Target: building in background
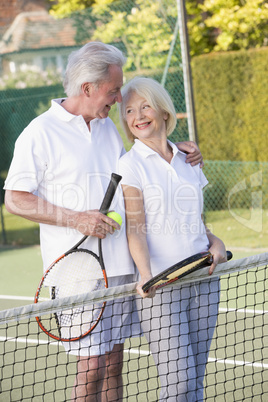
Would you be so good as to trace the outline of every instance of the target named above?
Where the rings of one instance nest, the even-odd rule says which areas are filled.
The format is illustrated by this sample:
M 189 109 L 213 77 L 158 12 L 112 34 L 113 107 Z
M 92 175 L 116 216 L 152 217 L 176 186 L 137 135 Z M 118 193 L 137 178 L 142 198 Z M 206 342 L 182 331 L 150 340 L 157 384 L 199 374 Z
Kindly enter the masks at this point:
M 77 47 L 75 40 L 75 31 L 71 19 L 56 19 L 48 13 L 48 3 L 44 0 L 8 0 L 0 0 L 0 75 L 18 72 L 28 70 L 37 70 L 44 71 L 48 69 L 55 69 L 60 72 L 64 72 L 70 50 Z
M 5 32 L 9 27 L 12 23 L 17 15 L 23 12 L 42 11 L 48 11 L 49 5 L 48 0 L 0 0 L 0 40 Z

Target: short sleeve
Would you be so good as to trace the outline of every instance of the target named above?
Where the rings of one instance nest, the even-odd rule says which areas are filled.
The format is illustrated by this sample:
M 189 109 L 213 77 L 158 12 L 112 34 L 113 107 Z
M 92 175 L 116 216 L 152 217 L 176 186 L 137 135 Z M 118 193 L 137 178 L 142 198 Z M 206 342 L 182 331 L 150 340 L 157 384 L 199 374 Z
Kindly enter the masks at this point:
M 133 187 L 135 187 L 141 190 L 142 190 L 141 180 L 140 180 L 138 175 L 136 171 L 135 173 L 131 165 L 128 160 L 128 154 L 124 155 L 119 161 L 119 173 L 122 177 L 121 184 L 123 185 L 127 185 Z
M 18 138 L 15 144 L 14 154 L 5 183 L 4 188 L 9 190 L 33 192 L 37 191 L 38 187 L 44 176 L 47 164 L 44 156 L 44 152 L 38 144 L 38 140 L 34 139 L 30 132 L 25 130 Z

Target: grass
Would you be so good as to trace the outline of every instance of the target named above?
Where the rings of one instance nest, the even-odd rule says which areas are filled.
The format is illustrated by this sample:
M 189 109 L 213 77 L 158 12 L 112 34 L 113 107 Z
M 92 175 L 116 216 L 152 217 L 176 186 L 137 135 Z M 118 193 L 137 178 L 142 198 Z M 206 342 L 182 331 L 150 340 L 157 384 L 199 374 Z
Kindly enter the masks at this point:
M 230 211 L 210 211 L 205 214 L 207 225 L 212 232 L 223 240 L 228 248 L 261 249 L 268 249 L 268 210 L 255 211 L 251 211 L 244 209 L 237 209 Z M 7 244 L 14 246 L 20 246 L 35 245 L 39 244 L 39 229 L 38 224 L 8 213 L 3 206 L 3 213 L 5 228 Z M 3 237 L 1 235 L 0 244 L 3 244 Z
M 0 259 L 2 268 L 0 271 L 0 294 L 10 295 L 31 296 L 33 297 L 35 293 L 43 273 L 41 254 L 39 246 L 33 246 L 31 247 L 17 247 L 19 248 L 12 247 L 8 249 L 0 248 Z M 15 301 L 12 305 L 10 300 L 6 301 L 0 300 L 1 309 L 10 308 L 21 304 L 21 301 Z M 5 306 L 2 306 L 4 302 Z
M 251 211 L 243 209 L 237 209 L 230 211 L 211 211 L 206 213 L 206 222 L 208 226 L 214 234 L 221 238 L 228 247 L 244 248 L 251 249 L 268 249 L 268 210 L 256 211 Z
M 8 245 L 18 246 L 33 245 L 39 244 L 39 224 L 35 223 L 15 215 L 10 214 L 6 210 L 4 205 L 2 208 L 6 241 Z M 3 229 L 1 226 L 0 240 L 0 244 L 4 243 Z

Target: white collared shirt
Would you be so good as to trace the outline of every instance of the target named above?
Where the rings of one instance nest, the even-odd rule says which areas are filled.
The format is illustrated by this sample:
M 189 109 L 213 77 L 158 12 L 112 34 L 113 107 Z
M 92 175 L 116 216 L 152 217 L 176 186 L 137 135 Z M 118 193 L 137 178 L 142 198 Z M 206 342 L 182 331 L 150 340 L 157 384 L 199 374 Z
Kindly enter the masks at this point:
M 140 189 L 143 194 L 146 218 L 146 231 L 151 261 L 152 274 L 156 275 L 177 262 L 194 254 L 208 249 L 208 240 L 201 217 L 203 206 L 203 200 L 202 189 L 208 182 L 199 166 L 193 167 L 185 162 L 185 154 L 179 151 L 175 145 L 169 141 L 173 151 L 173 157 L 170 164 L 166 161 L 156 152 L 139 140 L 135 140 L 135 143 L 130 151 L 119 160 L 119 172 L 123 176 L 122 183 Z
M 25 129 L 16 141 L 14 155 L 5 184 L 5 189 L 29 192 L 33 193 L 55 205 L 77 211 L 84 211 L 94 209 L 99 209 L 112 172 L 118 172 L 118 161 L 121 155 L 125 153 L 122 140 L 114 124 L 110 118 L 102 119 L 95 119 L 90 122 L 90 132 L 83 117 L 74 115 L 68 112 L 60 105 L 61 99 L 52 100 L 52 105 L 50 109 L 33 120 Z M 121 230 L 107 237 L 103 242 L 104 261 L 107 261 L 106 267 L 109 277 L 134 273 L 133 265 L 128 249 L 125 233 L 124 214 L 124 206 L 121 188 L 119 187 L 111 207 L 121 215 L 123 219 Z M 67 228 L 52 225 L 40 224 L 40 242 L 44 266 L 45 270 L 53 261 L 79 241 L 82 236 L 80 232 Z M 88 238 L 83 246 L 97 251 L 97 238 Z

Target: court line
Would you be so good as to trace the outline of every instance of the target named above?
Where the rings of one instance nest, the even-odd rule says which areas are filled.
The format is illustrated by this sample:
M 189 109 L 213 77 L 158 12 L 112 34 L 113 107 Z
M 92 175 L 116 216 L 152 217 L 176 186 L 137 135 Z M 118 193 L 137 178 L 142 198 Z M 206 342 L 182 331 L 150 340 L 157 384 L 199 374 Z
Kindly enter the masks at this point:
M 255 368 L 268 369 L 268 363 L 255 362 L 241 361 L 226 359 L 209 358 L 207 362 L 214 362 L 218 364 L 230 365 L 235 366 L 246 366 Z M 61 346 L 63 345 L 59 342 L 55 341 L 43 340 L 39 340 L 23 338 L 5 337 L 1 337 L 0 335 L 0 342 L 3 341 L 1 342 L 9 341 L 7 342 L 37 344 L 35 345 L 42 344 L 48 344 L 52 346 Z M 126 349 L 125 348 L 124 353 L 140 355 L 145 355 L 147 356 L 151 354 L 150 351 L 148 351 L 137 349 Z
M 7 295 L 0 295 L 0 300 L 14 300 L 29 301 L 33 303 L 34 303 L 34 297 L 23 296 Z M 43 301 L 49 300 L 51 299 L 45 298 L 41 298 L 38 300 Z
M 230 365 L 237 366 L 247 366 L 251 367 L 258 368 L 268 369 L 268 364 L 256 362 L 251 362 L 234 360 L 224 359 L 209 358 L 208 361 L 209 362 L 215 362 L 218 364 Z
M 34 302 L 34 297 L 21 296 L 9 295 L 0 295 L 0 299 L 7 300 L 16 300 L 29 301 Z
M 263 310 L 245 309 L 228 308 L 224 308 L 220 307 L 219 310 L 219 312 L 223 313 L 226 312 L 230 312 L 234 311 L 238 313 L 242 313 L 259 314 L 268 314 L 268 310 Z

